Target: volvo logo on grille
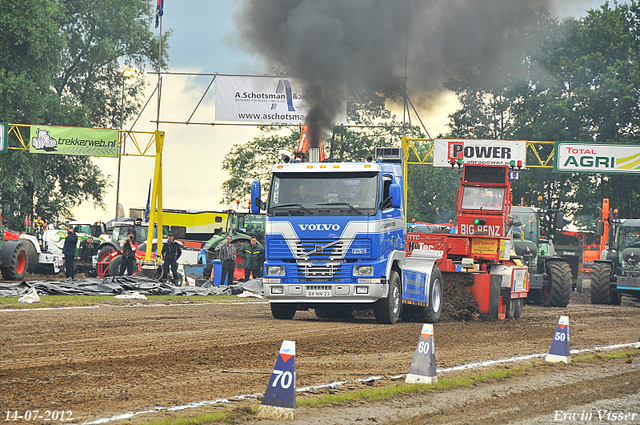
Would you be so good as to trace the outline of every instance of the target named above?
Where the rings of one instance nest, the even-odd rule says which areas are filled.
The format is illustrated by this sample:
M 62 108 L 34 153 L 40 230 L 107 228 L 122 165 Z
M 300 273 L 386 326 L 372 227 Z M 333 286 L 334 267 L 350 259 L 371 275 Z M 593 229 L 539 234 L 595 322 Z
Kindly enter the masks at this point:
M 316 245 L 315 248 L 315 252 L 318 253 L 322 253 L 324 248 L 324 247 L 320 245 Z
M 299 228 L 303 231 L 309 230 L 312 231 L 330 231 L 328 230 L 339 231 L 340 229 L 340 225 L 336 224 L 298 224 Z

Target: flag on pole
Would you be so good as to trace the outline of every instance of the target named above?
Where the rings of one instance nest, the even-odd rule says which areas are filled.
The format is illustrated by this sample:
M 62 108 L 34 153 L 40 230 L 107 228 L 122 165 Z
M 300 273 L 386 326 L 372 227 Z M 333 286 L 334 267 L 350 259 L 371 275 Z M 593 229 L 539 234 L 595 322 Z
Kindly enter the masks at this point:
M 160 17 L 163 16 L 163 4 L 164 0 L 157 0 L 156 16 L 155 27 L 156 28 L 158 28 L 160 20 Z

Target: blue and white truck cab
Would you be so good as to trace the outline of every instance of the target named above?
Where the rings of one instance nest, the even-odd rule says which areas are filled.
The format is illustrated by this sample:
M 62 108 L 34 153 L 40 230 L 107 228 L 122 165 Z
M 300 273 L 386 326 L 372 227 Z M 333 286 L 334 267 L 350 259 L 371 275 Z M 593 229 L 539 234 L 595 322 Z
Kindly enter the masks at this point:
M 405 204 L 403 186 L 402 148 L 377 148 L 375 158 L 369 154 L 363 162 L 292 162 L 285 156 L 282 162 L 273 166 L 270 188 L 266 205 L 266 261 L 264 267 L 264 291 L 275 319 L 292 319 L 297 310 L 315 309 L 317 317 L 349 317 L 355 310 L 373 308 L 377 322 L 391 324 L 397 322 L 402 308 L 403 292 L 402 275 L 407 261 L 405 251 Z M 421 261 L 421 273 L 418 278 L 423 284 L 431 284 L 430 276 L 436 257 Z M 260 182 L 254 182 L 252 186 L 252 213 L 260 212 Z M 441 304 L 441 281 L 440 277 L 436 305 L 432 307 L 431 319 L 437 321 Z M 423 306 L 429 304 L 429 300 L 423 300 Z M 432 291 L 426 290 L 427 297 Z

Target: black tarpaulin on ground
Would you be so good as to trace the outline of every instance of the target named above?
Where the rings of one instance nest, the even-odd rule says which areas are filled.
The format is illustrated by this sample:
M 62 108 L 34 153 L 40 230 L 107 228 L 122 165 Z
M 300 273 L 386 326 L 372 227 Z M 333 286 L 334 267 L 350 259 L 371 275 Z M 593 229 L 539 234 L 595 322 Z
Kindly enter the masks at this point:
M 210 295 L 235 295 L 240 294 L 246 290 L 259 295 L 263 294 L 261 279 L 250 280 L 230 286 L 213 286 L 209 281 L 204 283 L 201 287 L 188 286 L 182 287 L 176 286 L 140 276 L 115 276 L 102 279 L 96 278 L 90 278 L 72 281 L 68 280 L 60 281 L 33 281 L 14 284 L 0 283 L 0 297 L 21 297 L 31 292 L 34 287 L 39 295 L 110 295 L 129 294 L 136 292 L 146 295 L 173 295 L 177 296 Z

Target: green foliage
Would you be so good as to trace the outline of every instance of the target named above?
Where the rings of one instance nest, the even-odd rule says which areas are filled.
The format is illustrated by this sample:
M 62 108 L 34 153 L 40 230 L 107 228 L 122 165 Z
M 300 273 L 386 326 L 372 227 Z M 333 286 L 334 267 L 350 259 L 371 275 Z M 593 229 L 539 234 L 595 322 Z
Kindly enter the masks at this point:
M 640 20 L 640 8 L 636 0 L 623 4 L 605 4 L 598 9 L 590 10 L 585 18 L 578 20 L 569 18 L 561 22 L 542 16 L 535 27 L 527 29 L 534 41 L 531 48 L 522 52 L 522 69 L 520 75 L 504 75 L 502 88 L 473 86 L 463 79 L 449 81 L 448 86 L 457 93 L 463 108 L 451 116 L 451 137 L 494 138 L 513 140 L 552 141 L 593 141 L 603 143 L 637 143 L 640 130 L 640 70 L 640 32 L 636 23 Z M 575 225 L 588 229 L 599 214 L 597 210 L 604 197 L 610 198 L 612 206 L 619 208 L 621 217 L 636 217 L 640 202 L 639 177 L 632 175 L 617 175 L 552 173 L 550 169 L 537 169 L 521 173 L 520 180 L 513 182 L 514 203 L 518 203 L 523 198 L 525 204 L 551 208 L 559 208 L 576 217 Z M 542 157 L 546 157 L 551 147 L 539 147 Z M 533 152 L 529 151 L 528 164 L 536 162 Z M 543 197 L 542 203 L 537 201 L 539 195 Z
M 134 115 L 141 105 L 140 95 L 145 86 L 144 71 L 123 83 L 122 65 L 143 70 L 148 64 L 157 67 L 158 38 L 149 30 L 155 16 L 152 4 L 147 0 L 115 0 L 107 2 L 97 2 L 86 0 L 7 0 L 0 3 L 0 98 L 0 121 L 12 123 L 119 128 L 120 120 Z M 106 176 L 86 157 L 29 154 L 23 151 L 11 150 L 8 154 L 0 155 L 0 191 L 2 199 L 10 201 L 7 222 L 13 228 L 20 229 L 26 214 L 41 214 L 46 221 L 54 221 L 70 213 L 70 209 L 84 201 L 104 208 L 104 191 L 110 184 Z M 21 147 L 16 138 L 10 137 L 10 147 Z M 123 89 L 125 93 L 124 112 L 121 106 Z M 27 141 L 29 136 L 26 131 L 21 136 Z

